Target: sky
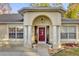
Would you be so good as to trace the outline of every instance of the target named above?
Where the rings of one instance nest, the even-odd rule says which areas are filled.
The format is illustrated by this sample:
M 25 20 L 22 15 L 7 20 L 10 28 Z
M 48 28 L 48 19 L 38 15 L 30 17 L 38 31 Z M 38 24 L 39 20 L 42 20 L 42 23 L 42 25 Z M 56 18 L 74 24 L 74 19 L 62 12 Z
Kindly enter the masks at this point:
M 24 7 L 29 7 L 30 5 L 30 3 L 10 3 L 11 9 L 12 9 L 12 13 L 17 13 L 18 11 L 19 10 Z M 68 3 L 63 3 L 64 10 L 65 9 L 67 9 Z

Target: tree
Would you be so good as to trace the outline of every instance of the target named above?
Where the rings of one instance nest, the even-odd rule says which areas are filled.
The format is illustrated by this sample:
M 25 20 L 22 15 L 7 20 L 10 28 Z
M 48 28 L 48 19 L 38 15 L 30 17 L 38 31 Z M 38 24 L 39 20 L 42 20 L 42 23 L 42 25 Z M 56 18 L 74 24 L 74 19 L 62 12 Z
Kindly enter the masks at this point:
M 32 6 L 37 7 L 35 6 L 40 7 L 48 7 L 49 5 L 49 3 L 32 3 Z
M 62 3 L 32 3 L 32 6 L 37 7 L 63 7 Z
M 65 17 L 68 18 L 75 18 L 73 19 L 79 18 L 79 4 L 77 3 L 71 3 L 73 4 L 69 4 L 68 9 L 65 14 Z

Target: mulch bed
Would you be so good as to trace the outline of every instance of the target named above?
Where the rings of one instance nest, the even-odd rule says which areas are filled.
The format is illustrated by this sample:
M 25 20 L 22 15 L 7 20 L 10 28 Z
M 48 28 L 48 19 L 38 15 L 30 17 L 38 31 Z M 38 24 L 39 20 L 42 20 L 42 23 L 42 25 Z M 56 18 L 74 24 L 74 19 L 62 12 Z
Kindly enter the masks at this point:
M 79 48 L 79 44 L 71 43 L 67 43 L 60 45 L 64 48 Z

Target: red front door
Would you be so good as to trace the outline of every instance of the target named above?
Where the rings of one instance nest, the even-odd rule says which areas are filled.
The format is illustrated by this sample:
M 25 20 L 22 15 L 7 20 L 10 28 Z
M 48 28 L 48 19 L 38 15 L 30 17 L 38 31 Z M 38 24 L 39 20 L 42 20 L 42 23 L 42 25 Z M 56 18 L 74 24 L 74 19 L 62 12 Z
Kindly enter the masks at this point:
M 39 41 L 45 41 L 45 27 L 39 27 Z

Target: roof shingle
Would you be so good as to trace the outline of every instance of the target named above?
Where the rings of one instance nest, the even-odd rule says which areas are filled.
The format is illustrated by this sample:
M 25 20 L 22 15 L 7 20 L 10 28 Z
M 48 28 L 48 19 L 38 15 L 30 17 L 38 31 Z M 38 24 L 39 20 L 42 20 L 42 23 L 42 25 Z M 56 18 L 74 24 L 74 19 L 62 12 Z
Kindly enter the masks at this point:
M 23 20 L 23 19 L 22 15 L 18 14 L 2 14 L 4 15 L 0 15 L 0 22 L 22 22 Z

